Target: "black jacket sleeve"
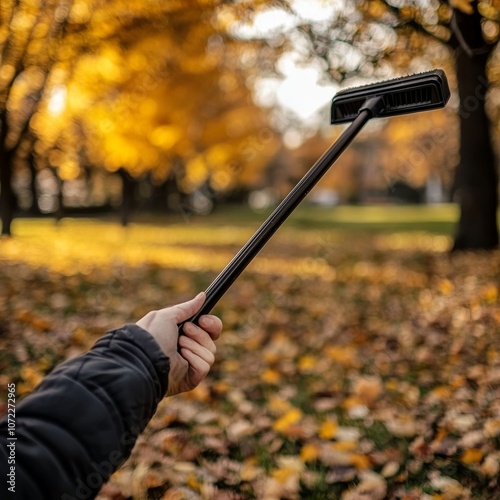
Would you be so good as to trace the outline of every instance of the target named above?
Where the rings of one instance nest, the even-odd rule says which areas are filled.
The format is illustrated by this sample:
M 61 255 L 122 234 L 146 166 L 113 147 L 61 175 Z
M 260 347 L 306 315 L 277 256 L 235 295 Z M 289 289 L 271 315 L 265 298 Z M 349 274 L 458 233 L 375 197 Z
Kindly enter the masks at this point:
M 17 405 L 15 419 L 15 441 L 9 440 L 6 416 L 0 422 L 0 498 L 30 500 L 78 500 L 94 498 L 102 485 L 130 454 L 136 440 L 155 412 L 158 404 L 166 392 L 169 366 L 168 359 L 150 334 L 133 323 L 110 332 L 98 340 L 90 351 L 60 365 L 44 379 L 34 392 Z M 12 459 L 14 458 L 15 476 L 14 483 L 9 482 L 9 475 Z M 14 484 L 14 492 L 9 488 Z

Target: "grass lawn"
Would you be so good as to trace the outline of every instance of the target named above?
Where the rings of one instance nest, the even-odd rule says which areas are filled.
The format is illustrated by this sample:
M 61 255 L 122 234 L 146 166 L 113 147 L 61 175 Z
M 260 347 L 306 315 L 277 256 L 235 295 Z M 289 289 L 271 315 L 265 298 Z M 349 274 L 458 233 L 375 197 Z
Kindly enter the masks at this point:
M 459 207 L 454 204 L 430 205 L 371 205 L 367 206 L 343 205 L 329 208 L 316 206 L 309 204 L 302 204 L 293 213 L 285 223 L 285 227 L 316 230 L 323 229 L 340 229 L 377 231 L 418 230 L 448 234 L 452 233 L 459 215 Z M 217 226 L 236 224 L 257 228 L 266 218 L 271 213 L 272 209 L 254 211 L 243 205 L 218 208 L 209 218 L 186 214 L 182 217 L 178 215 L 167 219 L 174 223 Z M 156 218 L 139 216 L 138 220 L 150 222 Z M 161 223 L 165 223 L 165 218 L 160 218 Z
M 135 498 L 268 499 L 482 499 L 499 498 L 500 444 L 500 348 L 500 252 L 448 255 L 458 209 L 447 206 L 322 207 L 301 206 L 278 232 L 215 308 L 226 326 L 218 347 L 217 361 L 207 379 L 193 392 L 163 401 L 128 461 L 101 491 L 100 500 Z M 105 330 L 136 319 L 146 312 L 185 299 L 204 289 L 254 232 L 267 215 L 240 208 L 217 212 L 209 217 L 138 218 L 126 229 L 107 219 L 66 219 L 57 225 L 51 220 L 20 219 L 14 222 L 14 238 L 0 240 L 0 374 L 0 390 L 14 380 L 19 397 L 26 396 L 57 362 L 88 349 Z
M 134 265 L 150 262 L 168 266 L 192 268 L 198 270 L 219 270 L 250 237 L 271 212 L 254 212 L 244 206 L 220 210 L 209 217 L 192 216 L 148 217 L 143 215 L 136 218 L 129 227 L 123 228 L 111 219 L 63 219 L 59 224 L 50 219 L 17 219 L 13 226 L 14 239 L 3 241 L 0 249 L 3 259 L 16 259 L 22 255 L 25 260 L 69 272 L 78 271 L 80 266 L 121 262 Z M 437 245 L 437 249 L 446 249 L 451 243 L 449 239 L 458 216 L 456 205 L 425 206 L 342 206 L 329 209 L 305 205 L 298 208 L 290 217 L 269 243 L 272 249 L 274 244 L 285 243 L 293 253 L 294 240 L 301 247 L 301 234 L 306 233 L 311 246 L 324 245 L 326 240 L 340 238 L 350 235 L 357 241 L 366 241 L 392 235 L 394 241 L 407 241 L 409 246 Z

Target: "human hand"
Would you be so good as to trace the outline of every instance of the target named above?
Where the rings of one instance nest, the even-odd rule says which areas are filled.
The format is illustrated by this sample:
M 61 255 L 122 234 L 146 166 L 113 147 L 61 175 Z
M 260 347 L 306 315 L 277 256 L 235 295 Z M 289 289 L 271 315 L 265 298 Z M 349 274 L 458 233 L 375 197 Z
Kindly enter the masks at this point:
M 156 311 L 151 311 L 139 320 L 136 324 L 151 334 L 160 346 L 170 361 L 170 367 L 168 381 L 167 396 L 191 390 L 197 386 L 208 373 L 215 360 L 216 347 L 214 341 L 219 338 L 222 328 L 222 322 L 218 317 L 211 315 L 202 315 L 199 319 L 199 326 L 189 322 L 185 323 L 183 327 L 184 336 L 178 334 L 178 324 L 188 319 L 198 312 L 207 297 L 203 291 L 193 299 L 183 303 Z

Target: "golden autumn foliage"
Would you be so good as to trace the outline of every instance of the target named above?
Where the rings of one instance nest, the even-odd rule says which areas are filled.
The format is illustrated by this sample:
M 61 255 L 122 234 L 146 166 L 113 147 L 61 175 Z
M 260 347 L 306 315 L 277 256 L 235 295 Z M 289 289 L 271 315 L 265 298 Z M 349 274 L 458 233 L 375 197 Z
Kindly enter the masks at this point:
M 83 176 L 84 169 L 99 168 L 111 172 L 124 168 L 136 177 L 149 172 L 158 181 L 174 174 L 181 189 L 191 191 L 208 181 L 215 191 L 224 191 L 241 184 L 253 184 L 276 149 L 277 140 L 264 112 L 254 104 L 247 80 L 252 70 L 252 62 L 260 55 L 258 43 L 240 41 L 233 38 L 224 20 L 230 10 L 216 1 L 191 1 L 185 2 L 148 0 L 138 3 L 122 0 L 106 1 L 70 2 L 62 8 L 55 2 L 2 2 L 0 20 L 0 110 L 2 114 L 3 148 L 12 149 L 19 162 L 34 153 L 37 168 L 54 168 L 63 181 Z

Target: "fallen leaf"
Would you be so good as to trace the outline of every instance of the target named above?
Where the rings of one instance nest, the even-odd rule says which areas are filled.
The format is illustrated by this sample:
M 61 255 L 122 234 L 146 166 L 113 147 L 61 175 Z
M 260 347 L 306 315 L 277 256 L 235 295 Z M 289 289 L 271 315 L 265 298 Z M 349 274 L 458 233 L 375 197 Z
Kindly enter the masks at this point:
M 362 404 L 370 408 L 380 396 L 382 394 L 383 388 L 382 380 L 377 376 L 364 376 L 356 378 L 353 384 L 353 392 L 355 396 L 359 399 Z
M 328 440 L 334 438 L 338 430 L 338 425 L 336 421 L 326 421 L 321 424 L 318 433 L 319 438 L 322 439 Z
M 385 498 L 387 491 L 387 484 L 385 479 L 381 476 L 373 472 L 366 471 L 360 474 L 360 483 L 355 487 L 348 490 L 341 495 L 341 500 L 381 500 Z
M 464 451 L 460 458 L 461 462 L 467 465 L 480 463 L 483 457 L 483 453 L 482 450 L 478 449 L 469 449 L 465 451 Z

